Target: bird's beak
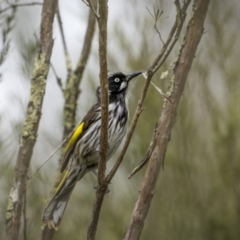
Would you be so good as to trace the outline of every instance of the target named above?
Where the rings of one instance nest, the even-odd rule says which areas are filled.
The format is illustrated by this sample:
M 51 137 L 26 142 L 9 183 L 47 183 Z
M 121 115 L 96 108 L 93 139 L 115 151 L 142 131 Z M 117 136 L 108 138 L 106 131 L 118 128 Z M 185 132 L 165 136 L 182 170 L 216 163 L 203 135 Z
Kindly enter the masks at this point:
M 137 71 L 139 72 L 130 73 L 132 74 L 127 75 L 126 80 L 128 82 L 132 79 L 139 75 L 143 73 L 142 71 Z

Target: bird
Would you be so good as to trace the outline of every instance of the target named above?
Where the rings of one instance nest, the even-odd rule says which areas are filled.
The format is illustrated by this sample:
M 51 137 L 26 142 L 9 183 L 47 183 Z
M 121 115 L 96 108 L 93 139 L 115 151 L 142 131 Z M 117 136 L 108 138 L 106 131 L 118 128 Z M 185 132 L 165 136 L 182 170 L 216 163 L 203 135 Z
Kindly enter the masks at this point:
M 99 86 L 96 91 L 97 101 L 90 109 L 82 120 L 78 124 L 75 128 L 69 139 L 65 149 L 62 164 L 60 171 L 65 173 L 54 195 L 44 210 L 42 217 L 42 222 L 48 225 L 48 228 L 52 228 L 58 230 L 66 207 L 72 192 L 77 182 L 87 173 L 91 171 L 95 172 L 98 166 L 100 141 L 101 123 L 101 89 Z M 108 75 L 108 94 L 109 98 L 108 109 L 108 136 L 107 161 L 115 153 L 123 139 L 126 132 L 128 117 L 128 108 L 126 102 L 126 95 L 130 80 L 142 74 L 142 71 L 138 71 L 130 74 L 125 74 L 121 72 L 118 72 Z

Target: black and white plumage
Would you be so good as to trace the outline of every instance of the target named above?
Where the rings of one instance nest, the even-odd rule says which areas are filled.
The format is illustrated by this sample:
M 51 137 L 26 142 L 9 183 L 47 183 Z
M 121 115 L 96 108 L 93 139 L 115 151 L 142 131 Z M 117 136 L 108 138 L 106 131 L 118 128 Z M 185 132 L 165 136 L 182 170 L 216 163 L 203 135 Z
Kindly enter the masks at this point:
M 64 212 L 73 189 L 77 182 L 88 172 L 97 168 L 99 159 L 100 134 L 101 124 L 101 91 L 99 86 L 96 92 L 97 98 L 97 103 L 92 106 L 92 107 L 75 129 L 67 145 L 62 163 L 61 172 L 63 172 L 68 165 L 70 167 L 66 172 L 55 194 L 45 209 L 42 218 L 43 223 L 47 223 L 49 228 L 58 229 Z M 143 72 L 137 72 L 127 75 L 120 72 L 108 75 L 109 93 L 109 104 L 108 109 L 109 113 L 107 161 L 115 153 L 121 143 L 126 131 L 126 126 L 128 118 L 128 109 L 125 100 L 128 87 L 129 81 Z

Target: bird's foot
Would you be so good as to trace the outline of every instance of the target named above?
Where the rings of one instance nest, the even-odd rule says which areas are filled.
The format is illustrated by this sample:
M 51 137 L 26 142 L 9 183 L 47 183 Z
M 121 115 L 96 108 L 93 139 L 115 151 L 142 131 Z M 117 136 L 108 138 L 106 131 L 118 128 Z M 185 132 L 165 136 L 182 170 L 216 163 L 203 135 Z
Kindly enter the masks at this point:
M 97 190 L 98 190 L 98 184 L 96 184 L 95 186 L 94 184 L 94 189 Z M 108 194 L 110 191 L 108 187 L 105 192 L 105 194 Z

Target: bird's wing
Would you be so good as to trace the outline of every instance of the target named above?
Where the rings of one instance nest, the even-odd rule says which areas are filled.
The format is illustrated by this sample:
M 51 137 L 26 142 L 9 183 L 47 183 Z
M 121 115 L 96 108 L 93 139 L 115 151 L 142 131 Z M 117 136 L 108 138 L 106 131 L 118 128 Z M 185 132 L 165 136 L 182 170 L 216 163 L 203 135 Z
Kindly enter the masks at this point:
M 64 155 L 61 168 L 61 172 L 63 172 L 68 164 L 70 158 L 72 154 L 77 143 L 82 137 L 91 124 L 96 121 L 99 116 L 100 108 L 100 104 L 98 103 L 92 106 L 92 107 L 88 112 L 83 119 L 74 130 L 66 146 Z

